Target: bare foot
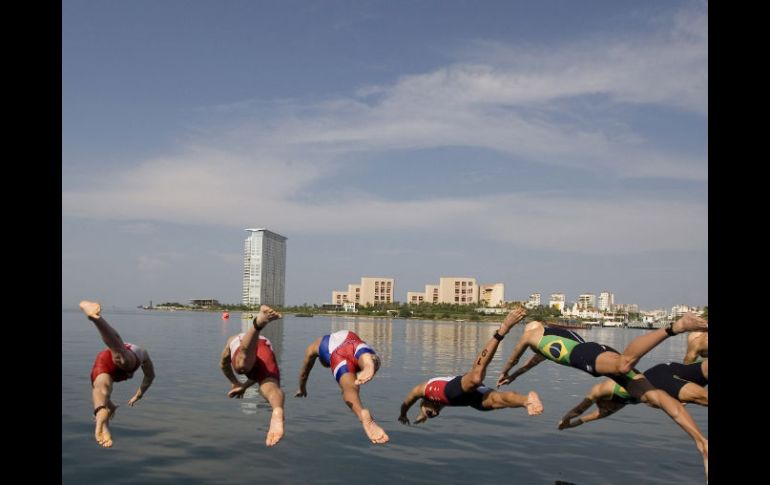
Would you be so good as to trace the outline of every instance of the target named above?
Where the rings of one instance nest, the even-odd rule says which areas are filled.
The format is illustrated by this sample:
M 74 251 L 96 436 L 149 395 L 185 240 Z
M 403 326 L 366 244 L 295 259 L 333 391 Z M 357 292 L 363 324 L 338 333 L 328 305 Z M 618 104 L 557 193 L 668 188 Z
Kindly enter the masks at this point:
M 266 305 L 261 305 L 260 310 L 256 317 L 254 318 L 253 323 L 256 329 L 261 330 L 265 326 L 271 321 L 282 318 L 282 314 L 274 310 Z
M 672 324 L 672 329 L 676 335 L 678 334 L 690 331 L 701 331 L 708 332 L 708 321 L 700 317 L 695 316 L 693 313 L 687 313 Z
M 389 437 L 381 427 L 376 424 L 368 410 L 365 409 L 361 411 L 361 421 L 366 434 L 374 444 L 382 444 L 389 441 Z
M 374 359 L 375 357 L 370 353 L 366 353 L 361 355 L 359 359 L 362 369 L 356 373 L 356 377 L 355 384 L 360 385 L 364 384 L 371 380 L 375 374 L 377 369 Z
M 527 314 L 526 310 L 522 307 L 518 307 L 510 312 L 506 317 L 503 323 L 502 323 L 498 332 L 501 335 L 506 335 L 514 325 L 521 321 Z
M 279 408 L 273 410 L 269 429 L 267 434 L 266 443 L 267 447 L 272 447 L 280 441 L 284 434 L 284 416 L 283 409 Z
M 105 407 L 98 411 L 95 417 L 96 421 L 95 436 L 96 441 L 103 447 L 108 448 L 112 447 L 113 443 L 108 425 L 108 422 L 113 413 L 110 409 Z
M 81 309 L 86 315 L 87 317 L 92 318 L 99 318 L 100 314 L 101 308 L 99 303 L 83 300 L 79 305 Z
M 541 401 L 538 395 L 535 391 L 530 391 L 528 394 L 528 398 L 526 404 L 527 411 L 529 415 L 540 415 L 543 411 L 543 406 Z

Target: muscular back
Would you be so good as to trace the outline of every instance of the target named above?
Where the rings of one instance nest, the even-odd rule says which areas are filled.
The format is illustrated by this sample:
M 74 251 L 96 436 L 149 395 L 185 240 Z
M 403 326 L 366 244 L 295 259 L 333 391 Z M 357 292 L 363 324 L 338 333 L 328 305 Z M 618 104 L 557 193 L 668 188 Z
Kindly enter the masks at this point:
M 707 358 L 708 356 L 708 332 L 703 332 L 693 331 L 688 334 L 687 341 L 687 351 L 684 360 L 685 365 L 695 362 L 698 357 Z

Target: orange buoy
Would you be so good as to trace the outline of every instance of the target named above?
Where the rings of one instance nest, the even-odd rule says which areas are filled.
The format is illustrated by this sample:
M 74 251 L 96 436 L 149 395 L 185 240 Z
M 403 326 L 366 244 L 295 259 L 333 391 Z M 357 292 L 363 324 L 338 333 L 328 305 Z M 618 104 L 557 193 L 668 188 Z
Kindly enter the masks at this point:
M 222 319 L 229 319 L 229 314 L 228 312 L 224 312 L 222 315 Z

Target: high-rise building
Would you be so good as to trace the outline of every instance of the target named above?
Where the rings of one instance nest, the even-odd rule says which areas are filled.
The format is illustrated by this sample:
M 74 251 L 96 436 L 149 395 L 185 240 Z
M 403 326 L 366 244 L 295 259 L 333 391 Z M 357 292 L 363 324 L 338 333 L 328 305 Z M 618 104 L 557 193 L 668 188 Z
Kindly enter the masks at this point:
M 254 228 L 252 229 L 245 229 L 249 234 L 244 243 L 244 260 L 242 304 L 247 305 L 258 305 L 262 304 L 280 306 L 284 306 L 285 288 L 286 246 L 287 238 L 263 228 Z
M 614 304 L 614 294 L 607 291 L 603 291 L 599 293 L 598 304 L 598 309 L 601 311 L 612 311 Z

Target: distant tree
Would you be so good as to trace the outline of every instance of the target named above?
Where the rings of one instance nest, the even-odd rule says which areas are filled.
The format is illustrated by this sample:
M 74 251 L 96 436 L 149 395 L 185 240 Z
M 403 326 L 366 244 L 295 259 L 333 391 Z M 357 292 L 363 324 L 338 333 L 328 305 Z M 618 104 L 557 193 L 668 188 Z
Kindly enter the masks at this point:
M 554 320 L 562 315 L 558 309 L 554 307 L 540 305 L 536 307 L 528 310 L 527 317 L 528 319 L 533 320 L 543 321 Z
M 155 306 L 160 307 L 184 307 L 186 306 L 182 304 L 177 302 L 165 302 L 157 305 Z

